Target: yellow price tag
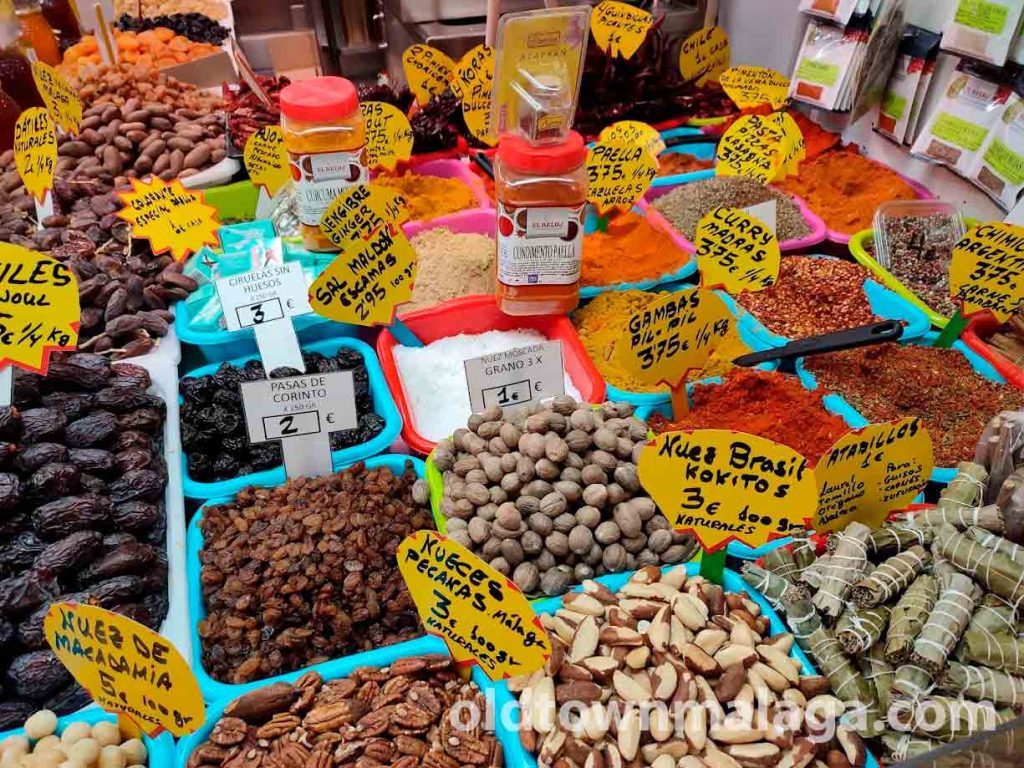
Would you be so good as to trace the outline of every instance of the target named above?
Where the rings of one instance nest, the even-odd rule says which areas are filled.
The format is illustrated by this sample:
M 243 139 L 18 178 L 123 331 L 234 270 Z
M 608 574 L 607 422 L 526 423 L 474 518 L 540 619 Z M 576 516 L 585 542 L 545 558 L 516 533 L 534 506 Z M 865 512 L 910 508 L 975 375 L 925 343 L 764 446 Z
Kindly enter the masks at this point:
M 449 88 L 456 69 L 455 63 L 448 55 L 433 47 L 425 44 L 414 44 L 405 49 L 402 58 L 404 75 L 418 103 L 422 106 L 427 104 L 432 96 L 443 94 Z
M 801 130 L 793 117 L 786 111 L 780 111 L 772 114 L 770 118 L 775 125 L 783 134 L 783 145 L 782 158 L 779 171 L 775 180 L 781 179 L 786 176 L 795 175 L 799 172 L 799 165 L 806 157 L 806 149 L 805 140 Z
M 720 288 L 733 295 L 764 290 L 777 281 L 781 263 L 781 252 L 777 237 L 767 225 L 742 210 L 730 208 L 718 208 L 700 219 L 696 235 L 696 253 L 701 275 L 701 285 L 706 288 Z
M 462 111 L 467 127 L 474 137 L 489 146 L 493 146 L 498 142 L 491 125 L 492 111 L 492 96 L 495 67 L 495 53 L 493 48 L 480 43 L 469 51 L 458 61 L 453 87 L 462 101 Z
M 205 720 L 205 708 L 198 682 L 188 663 L 170 642 L 144 625 L 100 607 L 64 602 L 51 604 L 44 621 L 45 636 L 52 650 L 72 675 L 103 709 L 128 715 L 151 738 L 166 730 L 177 737 L 188 735 L 201 727 Z
M 644 41 L 654 19 L 651 13 L 627 4 L 613 0 L 603 0 L 594 8 L 591 18 L 591 33 L 599 48 L 613 57 L 619 56 L 627 60 L 634 55 Z
M 792 449 L 761 437 L 725 430 L 695 430 L 663 433 L 647 444 L 641 452 L 638 467 L 639 481 L 678 532 L 692 532 L 707 552 L 715 552 L 734 540 L 757 548 L 804 527 L 805 520 L 812 516 L 817 504 L 817 492 L 814 475 L 805 458 Z
M 433 531 L 419 531 L 405 538 L 396 552 L 399 569 L 408 587 L 426 631 L 445 640 L 459 665 L 477 663 L 491 680 L 531 674 L 543 667 L 551 652 L 550 641 L 528 600 L 513 582 L 461 545 Z
M 783 166 L 784 134 L 769 117 L 758 115 L 748 115 L 740 118 L 733 123 L 722 137 L 717 152 L 716 174 L 720 176 L 746 176 L 767 184 L 776 179 Z
M 611 144 L 631 144 L 643 146 L 650 154 L 656 158 L 666 149 L 666 145 L 659 132 L 649 125 L 639 121 L 627 120 L 613 123 L 602 130 L 599 136 L 599 142 Z
M 1024 228 L 1005 223 L 986 223 L 973 228 L 955 247 L 950 266 L 950 288 L 952 297 L 961 302 L 965 315 L 989 309 L 1000 322 L 1005 322 L 1024 301 Z
M 75 91 L 59 73 L 51 66 L 42 62 L 37 61 L 32 64 L 33 78 L 47 108 L 56 124 L 67 133 L 74 134 L 78 133 L 82 119 L 82 104 Z
M 360 104 L 366 130 L 366 166 L 372 169 L 382 167 L 392 171 L 400 161 L 407 161 L 411 158 L 413 146 L 413 134 L 408 118 L 396 106 L 383 102 L 366 101 Z
M 353 184 L 335 198 L 324 213 L 319 224 L 321 232 L 338 248 L 345 248 L 351 244 L 366 241 L 385 223 L 401 224 L 408 220 L 407 204 L 405 198 L 390 188 L 371 184 Z
M 46 374 L 50 355 L 55 351 L 74 350 L 77 346 L 80 318 L 80 308 L 77 279 L 67 265 L 51 257 L 8 243 L 0 243 L 0 301 L 5 309 L 0 315 L 0 367 L 12 364 L 25 370 Z
M 720 26 L 704 28 L 690 35 L 681 45 L 679 57 L 679 69 L 684 80 L 693 83 L 699 88 L 711 83 L 718 83 L 720 75 L 729 68 L 731 59 L 730 42 L 727 34 Z
M 13 148 L 16 168 L 26 189 L 41 203 L 53 186 L 57 156 L 56 131 L 52 120 L 46 110 L 40 107 L 33 107 L 23 112 L 16 121 Z
M 645 384 L 675 387 L 682 381 L 690 370 L 702 368 L 719 343 L 728 333 L 734 321 L 725 303 L 713 292 L 695 288 L 667 295 L 629 317 L 615 346 L 616 362 L 624 371 Z
M 790 85 L 789 79 L 777 71 L 764 67 L 744 65 L 730 68 L 721 74 L 719 81 L 726 93 L 740 109 L 755 107 L 767 103 L 774 109 L 778 109 L 787 101 Z
M 178 178 L 166 183 L 158 177 L 151 177 L 145 181 L 131 179 L 133 191 L 118 193 L 125 206 L 115 214 L 132 225 L 132 237 L 149 240 L 153 254 L 169 252 L 177 262 L 207 246 L 219 245 L 217 210 L 213 206 L 207 205 L 201 192 L 186 189 Z
M 643 197 L 658 171 L 658 162 L 643 146 L 634 144 L 615 144 L 598 142 L 589 149 L 587 155 L 588 189 L 588 200 L 594 204 L 602 215 L 612 209 L 627 211 Z
M 261 127 L 246 140 L 243 155 L 243 160 L 247 171 L 254 184 L 264 187 L 272 198 L 291 178 L 288 153 L 285 148 L 283 130 L 279 125 Z
M 933 468 L 933 445 L 929 434 L 918 418 L 912 417 L 896 421 L 872 425 L 843 436 L 817 463 L 814 472 L 819 494 L 819 502 L 812 527 L 820 533 L 842 530 L 851 522 L 856 521 L 874 528 L 882 525 L 891 511 L 902 509 L 910 504 L 927 483 Z

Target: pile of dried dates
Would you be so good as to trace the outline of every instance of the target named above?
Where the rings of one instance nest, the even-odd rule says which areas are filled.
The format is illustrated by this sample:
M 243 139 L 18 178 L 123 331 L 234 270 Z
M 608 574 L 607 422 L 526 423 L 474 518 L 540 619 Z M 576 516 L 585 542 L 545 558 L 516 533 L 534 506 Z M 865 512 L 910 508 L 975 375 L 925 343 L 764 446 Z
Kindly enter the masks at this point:
M 48 647 L 43 630 L 43 620 L 52 601 L 71 601 L 99 605 L 158 629 L 168 610 L 164 494 L 167 472 L 163 456 L 164 400 L 149 392 L 150 376 L 144 368 L 130 364 L 111 365 L 106 357 L 86 352 L 52 358 L 47 377 L 18 373 L 15 380 L 13 406 L 0 407 L 0 707 L 0 731 L 18 725 L 41 706 L 61 714 L 77 710 L 91 701 Z
M 180 383 L 180 392 L 184 401 L 182 408 L 182 447 L 186 454 L 189 477 L 198 482 L 212 482 L 246 475 L 280 466 L 283 460 L 279 443 L 273 442 L 251 444 L 247 437 L 239 383 L 267 379 L 263 364 L 258 358 L 239 367 L 224 362 L 213 375 L 183 378 Z M 385 425 L 384 419 L 374 412 L 368 373 L 362 356 L 353 349 L 342 348 L 330 357 L 314 352 L 303 352 L 306 373 L 353 372 L 359 425 L 355 428 L 330 433 L 331 450 L 339 450 L 367 442 L 380 434 Z M 271 370 L 270 378 L 300 375 L 302 372 L 289 368 Z
M 230 703 L 208 737 L 188 758 L 187 768 L 270 768 L 274 766 L 406 768 L 446 768 L 502 766 L 504 757 L 495 735 L 481 726 L 486 703 L 476 684 L 461 681 L 450 657 L 439 654 L 403 658 L 384 668 L 361 667 L 347 677 L 326 681 L 316 672 L 308 672 L 293 683 L 278 683 L 255 690 Z M 466 715 L 474 711 L 481 716 L 471 722 Z

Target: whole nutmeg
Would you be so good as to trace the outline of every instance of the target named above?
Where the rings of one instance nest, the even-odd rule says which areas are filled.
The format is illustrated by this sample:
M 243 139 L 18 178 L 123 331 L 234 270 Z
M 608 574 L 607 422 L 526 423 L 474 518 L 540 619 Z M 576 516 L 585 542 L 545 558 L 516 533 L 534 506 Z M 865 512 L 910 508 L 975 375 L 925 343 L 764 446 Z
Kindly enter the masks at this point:
M 614 451 L 617 446 L 617 442 L 618 438 L 614 432 L 606 426 L 603 426 L 594 432 L 593 437 L 594 445 L 598 448 L 607 451 Z
M 516 462 L 516 466 L 515 470 L 520 482 L 524 484 L 533 480 L 536 475 L 536 468 L 535 460 L 529 456 L 525 455 L 520 455 Z M 524 436 L 524 439 L 531 436 Z
M 573 572 L 574 578 L 576 582 L 581 582 L 585 580 L 593 578 L 595 575 L 594 567 L 585 563 L 577 563 L 574 567 Z
M 466 499 L 460 499 L 456 501 L 454 506 L 455 510 L 455 516 L 468 519 L 469 517 L 473 515 L 475 509 L 473 504 Z
M 575 517 L 578 523 L 591 529 L 597 528 L 601 521 L 601 511 L 594 507 L 588 505 L 580 507 L 575 513 Z
M 500 539 L 517 538 L 526 530 L 525 522 L 518 527 L 510 529 L 503 526 L 499 523 L 496 522 L 492 524 L 491 530 L 492 538 L 496 537 Z
M 572 580 L 573 573 L 571 568 L 566 565 L 559 565 L 544 572 L 541 577 L 541 590 L 545 595 L 552 596 L 559 595 L 565 592 Z
M 564 462 L 570 452 L 569 447 L 565 440 L 554 433 L 548 433 L 545 440 L 545 455 L 550 461 L 558 463 Z
M 519 452 L 528 457 L 535 460 L 543 458 L 545 454 L 544 450 L 545 440 L 544 435 L 535 433 L 523 434 L 519 441 L 518 446 Z
M 566 512 L 554 517 L 553 524 L 555 530 L 567 534 L 578 524 L 574 515 L 570 513 Z
M 553 486 L 548 482 L 539 478 L 532 481 L 523 487 L 521 491 L 523 495 L 531 496 L 542 499 L 553 491 Z
M 508 529 L 517 529 L 522 521 L 521 514 L 514 504 L 510 503 L 504 503 L 498 508 L 496 516 L 497 521 L 503 526 Z
M 595 464 L 588 464 L 581 469 L 581 477 L 584 485 L 606 485 L 608 480 L 606 472 L 600 467 Z
M 528 594 L 532 593 L 537 590 L 540 582 L 540 573 L 535 563 L 531 562 L 523 562 L 516 566 L 512 576 L 513 581 L 523 593 Z
M 636 493 L 640 487 L 636 465 L 626 464 L 615 468 L 613 475 L 614 481 L 620 485 L 623 489 L 629 493 Z
M 487 440 L 490 440 L 499 435 L 501 423 L 497 421 L 488 421 L 479 425 L 479 427 L 475 430 L 479 436 Z
M 524 551 L 519 540 L 514 539 L 506 539 L 501 541 L 500 554 L 513 568 L 523 562 L 524 558 Z
M 633 448 L 630 460 L 632 464 L 637 465 L 639 464 L 640 458 L 645 445 L 646 444 L 642 442 L 638 442 Z
M 646 537 L 642 536 L 631 538 L 623 538 L 620 542 L 629 554 L 636 555 L 644 549 L 646 545 Z
M 695 547 L 689 546 L 682 544 L 674 544 L 661 554 L 661 559 L 664 563 L 673 564 L 681 562 L 694 553 L 695 553 Z
M 568 538 L 565 533 L 555 530 L 545 538 L 545 546 L 546 550 L 556 557 L 561 558 L 569 554 Z
M 603 547 L 599 544 L 595 543 L 584 557 L 584 562 L 594 567 L 601 566 L 603 553 Z
M 518 510 L 524 515 L 529 515 L 540 510 L 540 500 L 535 497 L 529 496 L 520 496 L 515 503 Z
M 535 512 L 529 515 L 528 524 L 530 530 L 534 531 L 541 536 L 547 536 L 553 529 L 553 519 L 540 512 Z
M 659 556 L 649 549 L 644 548 L 637 554 L 636 559 L 637 567 L 642 567 L 650 565 L 660 565 L 660 560 Z
M 571 467 L 565 466 L 562 470 L 560 477 L 561 480 L 575 483 L 581 487 L 586 484 L 583 481 L 581 470 Z
M 522 432 L 518 427 L 510 423 L 504 422 L 499 429 L 499 436 L 509 449 L 517 449 Z
M 646 496 L 640 496 L 631 500 L 630 504 L 637 512 L 642 520 L 647 521 L 652 518 L 657 510 L 655 502 L 650 498 Z
M 616 543 L 609 546 L 604 550 L 602 558 L 602 563 L 608 572 L 618 572 L 624 569 L 628 561 L 626 549 L 620 543 Z
M 532 557 L 540 553 L 544 546 L 543 536 L 539 532 L 532 530 L 527 530 L 519 540 L 525 555 Z M 544 519 L 550 523 L 550 519 L 545 516 Z
M 468 529 L 469 535 L 472 541 L 477 544 L 481 544 L 489 538 L 491 534 L 492 524 L 480 517 L 473 517 L 468 524 Z
M 594 431 L 595 427 L 595 413 L 588 407 L 581 407 L 574 411 L 570 416 L 570 424 L 573 429 L 580 430 L 587 433 Z
M 530 416 L 526 419 L 525 428 L 528 433 L 538 433 L 542 435 L 548 431 L 549 427 L 549 412 L 545 411 L 541 411 Z
M 645 523 L 645 528 L 649 535 L 657 531 L 662 530 L 671 531 L 671 526 L 667 519 L 662 514 L 655 514 Z
M 455 474 L 464 478 L 471 470 L 478 469 L 480 466 L 478 459 L 474 456 L 463 456 L 456 461 L 453 467 Z
M 559 478 L 561 474 L 561 468 L 548 458 L 542 458 L 536 462 L 535 469 L 537 477 L 547 481 L 553 481 Z
M 667 550 L 672 544 L 672 536 L 670 531 L 666 530 L 657 530 L 648 535 L 647 546 L 653 553 L 661 554 Z
M 504 474 L 500 481 L 500 485 L 501 489 L 510 494 L 516 494 L 521 490 L 523 483 L 519 475 L 515 473 Z
M 553 487 L 554 491 L 560 493 L 571 504 L 576 502 L 581 498 L 582 492 L 582 488 L 578 483 L 564 480 L 559 480 L 553 483 Z
M 570 551 L 579 555 L 583 555 L 588 552 L 594 541 L 591 529 L 582 525 L 577 525 L 568 533 L 568 543 Z
M 499 463 L 504 474 L 515 472 L 519 456 L 518 452 L 510 452 L 499 457 Z
M 463 451 L 467 450 L 465 444 L 465 438 L 472 433 L 467 428 L 457 428 L 452 436 L 452 442 L 458 451 Z
M 619 540 L 621 536 L 621 532 L 617 524 L 612 521 L 604 521 L 599 524 L 595 530 L 594 534 L 596 541 L 603 545 L 609 545 L 613 544 Z
M 648 439 L 649 429 L 648 425 L 643 421 L 635 417 L 630 417 L 627 422 L 628 426 L 627 435 L 635 443 L 644 443 Z
M 413 502 L 419 505 L 427 505 L 430 501 L 430 491 L 428 483 L 423 479 L 418 479 L 413 485 L 411 491 Z
M 493 503 L 488 503 L 477 508 L 476 513 L 476 518 L 481 518 L 487 521 L 492 521 L 496 518 L 497 506 Z
M 642 521 L 640 516 L 632 502 L 624 502 L 616 505 L 613 509 L 613 519 L 618 526 L 623 536 L 627 538 L 632 538 L 640 536 L 642 532 Z
M 585 504 L 601 509 L 606 506 L 608 499 L 608 493 L 605 485 L 592 484 L 585 487 L 583 491 L 582 498 Z
M 436 444 L 435 453 L 443 453 L 450 454 L 454 456 L 458 451 L 452 439 L 442 439 Z
M 564 512 L 567 508 L 567 501 L 563 494 L 553 491 L 544 495 L 540 502 L 540 511 L 552 518 L 556 517 Z
M 432 457 L 434 464 L 442 473 L 452 470 L 456 461 L 455 454 L 448 452 L 443 452 L 436 449 Z
M 582 468 L 586 465 L 586 461 L 578 454 L 574 452 L 570 452 L 566 457 L 564 463 L 568 467 L 582 470 Z
M 570 450 L 577 453 L 584 453 L 591 445 L 591 438 L 589 434 L 583 430 L 573 429 L 566 434 L 564 439 Z
M 553 554 L 548 549 L 544 549 L 537 555 L 536 562 L 537 566 L 542 572 L 554 567 L 557 563 Z
M 487 560 L 496 557 L 500 554 L 500 546 L 501 540 L 495 537 L 492 537 L 483 543 L 482 547 L 480 549 L 482 556 Z
M 611 416 L 616 416 L 620 418 L 625 418 L 629 417 L 633 414 L 635 409 L 632 403 L 624 402 L 608 402 L 604 404 L 605 411 Z
M 512 449 L 508 447 L 500 437 L 492 437 L 488 442 L 488 449 L 489 453 L 497 457 L 510 453 Z
M 562 436 L 568 431 L 569 425 L 567 418 L 563 415 L 552 411 L 548 413 L 548 430 Z
M 618 465 L 618 460 L 613 454 L 603 450 L 595 450 L 590 453 L 589 458 L 591 462 L 597 465 L 606 471 L 613 471 Z
M 470 431 L 476 433 L 481 425 L 485 422 L 483 415 L 478 413 L 474 413 L 467 420 L 467 426 Z
M 448 528 L 446 534 L 447 537 L 459 544 L 467 548 L 472 550 L 474 542 L 471 539 L 467 529 L 454 529 Z
M 484 484 L 477 482 L 471 482 L 467 484 L 465 492 L 465 498 L 475 506 L 481 506 L 490 502 L 490 497 L 488 489 Z
M 608 494 L 607 503 L 609 506 L 613 506 L 626 500 L 630 497 L 623 488 L 617 483 L 611 483 L 606 486 L 607 494 Z
M 631 457 L 634 444 L 633 440 L 623 437 L 619 437 L 614 451 L 616 457 L 622 460 L 627 460 Z
M 446 535 L 457 530 L 468 530 L 468 522 L 459 518 L 452 518 L 447 520 L 445 524 L 446 531 Z
M 511 575 L 512 570 L 509 563 L 505 559 L 504 557 L 499 556 L 490 560 L 490 565 L 501 574 L 507 576 Z
M 508 493 L 498 485 L 493 485 L 488 488 L 489 491 L 491 503 L 498 505 L 505 503 L 508 499 Z
M 473 433 L 469 433 L 463 438 L 464 450 L 469 453 L 475 456 L 485 451 L 487 447 L 487 441 Z
M 563 394 L 553 398 L 550 407 L 553 412 L 566 416 L 571 415 L 577 407 L 577 403 L 571 396 Z
M 488 478 L 484 470 L 479 468 L 471 470 L 466 474 L 465 478 L 466 484 L 478 484 L 486 486 L 488 482 Z

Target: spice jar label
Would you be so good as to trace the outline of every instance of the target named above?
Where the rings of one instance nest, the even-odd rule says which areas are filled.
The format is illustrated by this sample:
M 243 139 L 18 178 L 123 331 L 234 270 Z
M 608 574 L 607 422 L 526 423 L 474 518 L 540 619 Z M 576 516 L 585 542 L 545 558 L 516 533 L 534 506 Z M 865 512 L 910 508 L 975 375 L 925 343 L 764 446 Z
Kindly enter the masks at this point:
M 973 229 L 955 246 L 950 266 L 950 290 L 953 298 L 962 303 L 964 315 L 989 309 L 1000 322 L 1005 322 L 1024 301 L 1024 228 L 1005 223 L 987 223 Z
M 616 122 L 604 128 L 599 135 L 599 141 L 611 144 L 630 144 L 643 146 L 651 154 L 656 158 L 666 149 L 666 145 L 659 132 L 649 125 L 643 122 L 630 120 Z
M 245 382 L 240 384 L 247 433 L 251 444 L 280 440 L 286 472 L 289 478 L 323 476 L 333 471 L 329 433 L 357 428 L 358 421 L 353 374 L 349 371 L 338 371 Z
M 679 55 L 679 69 L 684 80 L 692 83 L 699 88 L 713 82 L 718 82 L 720 77 L 729 67 L 731 59 L 730 42 L 727 33 L 718 26 L 704 28 L 690 35 L 682 44 Z
M 776 71 L 765 67 L 744 65 L 730 68 L 721 74 L 720 83 L 724 91 L 740 109 L 755 107 L 768 103 L 773 109 L 778 109 L 786 102 L 790 86 L 789 78 Z
M 77 346 L 80 317 L 78 284 L 74 274 L 66 264 L 53 258 L 13 244 L 0 243 L 0 299 L 5 309 L 0 315 L 0 367 L 10 364 L 26 370 L 46 375 L 50 355 L 55 351 L 74 350 Z
M 15 125 L 13 148 L 16 168 L 27 191 L 33 195 L 39 203 L 43 202 L 48 192 L 53 186 L 57 155 L 56 131 L 52 120 L 46 110 L 40 107 L 33 107 L 21 113 Z
M 725 430 L 689 430 L 663 433 L 647 444 L 641 452 L 638 468 L 640 482 L 677 531 L 693 533 L 708 553 L 719 550 L 734 540 L 756 548 L 805 526 L 804 520 L 810 518 L 818 502 L 814 475 L 805 458 L 792 449 L 761 437 Z
M 452 83 L 452 87 L 461 100 L 463 117 L 469 131 L 475 138 L 489 146 L 497 145 L 497 137 L 491 126 L 492 112 L 492 93 L 495 68 L 495 53 L 493 48 L 483 44 L 474 47 L 459 60 L 456 70 L 456 76 Z
M 78 134 L 82 119 L 82 104 L 75 91 L 53 67 L 37 60 L 32 65 L 33 79 L 54 122 L 66 133 Z
M 930 435 L 918 418 L 907 418 L 900 420 L 872 425 L 843 436 L 817 463 L 814 473 L 818 488 L 819 500 L 812 527 L 820 533 L 842 530 L 854 520 L 874 528 L 882 526 L 890 512 L 907 507 L 927 484 L 933 468 L 933 449 Z
M 652 14 L 639 8 L 613 0 L 603 0 L 594 8 L 591 18 L 591 33 L 599 48 L 613 57 L 618 56 L 629 60 L 635 54 L 645 39 L 653 21 Z
M 530 674 L 541 669 L 551 653 L 550 641 L 528 600 L 513 582 L 461 545 L 433 531 L 416 531 L 399 545 L 397 553 L 398 567 L 408 587 L 426 631 L 445 640 L 460 667 L 476 662 L 492 681 Z
M 51 604 L 44 621 L 44 632 L 52 650 L 76 680 L 103 709 L 127 715 L 151 738 L 166 730 L 178 738 L 199 730 L 205 720 L 205 708 L 198 682 L 188 663 L 167 639 L 139 623 L 97 606 L 63 602 Z
M 289 166 L 289 157 L 285 147 L 283 129 L 278 125 L 261 127 L 246 140 L 243 155 L 244 165 L 253 183 L 266 189 L 267 193 L 272 197 L 292 178 Z
M 401 224 L 408 220 L 406 199 L 389 188 L 366 184 L 358 184 L 347 188 L 333 200 L 324 212 L 319 224 L 322 233 L 338 248 L 344 248 L 354 244 L 367 241 L 385 223 Z
M 421 106 L 425 106 L 432 96 L 443 94 L 448 88 L 456 69 L 455 62 L 446 54 L 431 46 L 423 44 L 414 44 L 405 49 L 402 56 L 403 71 L 410 88 Z
M 474 413 L 480 412 L 492 406 L 508 407 L 528 404 L 565 393 L 561 342 L 554 341 L 514 349 L 465 360 L 464 364 L 471 406 Z
M 777 178 L 783 168 L 785 148 L 785 135 L 767 116 L 749 115 L 737 119 L 724 134 L 719 144 L 717 155 L 716 174 L 720 176 L 747 176 L 766 184 Z
M 735 322 L 723 300 L 711 291 L 696 288 L 667 295 L 630 316 L 615 346 L 616 362 L 628 375 L 645 384 L 675 387 L 684 379 L 690 370 L 702 368 Z
M 781 263 L 781 252 L 777 238 L 768 225 L 744 211 L 731 208 L 718 208 L 701 219 L 696 234 L 696 254 L 700 269 L 702 286 L 706 288 L 720 288 L 733 295 L 764 290 L 777 281 Z
M 587 154 L 588 189 L 586 198 L 597 207 L 599 213 L 603 215 L 610 210 L 628 210 L 643 197 L 658 171 L 658 163 L 655 157 L 641 144 L 623 144 L 600 141 L 591 146 Z
M 366 166 L 372 169 L 383 167 L 392 171 L 399 161 L 408 161 L 412 155 L 413 141 L 413 134 L 408 118 L 396 106 L 383 102 L 366 101 L 359 104 L 366 130 Z
M 178 262 L 207 246 L 219 245 L 217 211 L 213 206 L 207 205 L 201 192 L 186 189 L 178 178 L 167 183 L 155 176 L 146 181 L 131 179 L 133 190 L 118 195 L 126 205 L 115 214 L 132 225 L 132 237 L 149 240 L 153 254 L 168 252 Z

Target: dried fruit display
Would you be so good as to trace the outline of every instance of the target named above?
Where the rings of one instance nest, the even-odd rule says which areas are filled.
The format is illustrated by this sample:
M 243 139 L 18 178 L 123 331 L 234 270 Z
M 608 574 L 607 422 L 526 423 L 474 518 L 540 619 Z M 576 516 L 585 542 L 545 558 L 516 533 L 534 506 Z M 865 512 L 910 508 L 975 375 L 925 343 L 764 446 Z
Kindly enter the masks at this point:
M 47 377 L 16 372 L 13 406 L 0 408 L 0 436 L 7 447 L 0 462 L 0 661 L 0 731 L 16 726 L 41 705 L 62 714 L 78 709 L 91 701 L 49 649 L 43 633 L 43 620 L 51 602 L 69 600 L 100 605 L 158 629 L 167 613 L 167 572 L 164 491 L 167 474 L 162 452 L 165 403 L 147 391 L 151 384 L 146 369 L 130 364 L 111 365 L 107 357 L 86 353 L 54 356 Z
M 362 464 L 326 477 L 294 480 L 272 489 L 246 487 L 231 503 L 206 507 L 202 518 L 201 583 L 206 616 L 199 624 L 203 668 L 213 679 L 237 684 L 270 677 L 343 656 L 407 640 L 422 634 L 417 613 L 395 559 L 396 549 L 407 534 L 432 526 L 426 482 L 417 479 L 410 462 L 400 476 L 385 468 L 368 469 Z
M 228 117 L 228 131 L 231 143 L 237 151 L 243 151 L 248 138 L 256 132 L 260 127 L 280 124 L 279 98 L 280 90 L 291 83 L 287 77 L 274 77 L 256 74 L 256 78 L 259 84 L 272 102 L 269 106 L 253 91 L 245 80 L 235 84 L 222 84 L 222 94 L 224 102 L 224 109 Z
M 118 18 L 114 25 L 118 30 L 138 32 L 159 28 L 166 28 L 193 41 L 220 44 L 230 35 L 230 29 L 200 12 L 163 14 L 155 17 L 140 17 L 126 13 Z
M 347 677 L 324 681 L 317 672 L 308 672 L 292 683 L 277 683 L 254 690 L 229 703 L 205 742 L 188 755 L 187 768 L 230 768 L 234 766 L 377 766 L 381 768 L 455 768 L 459 766 L 502 766 L 504 757 L 495 735 L 477 721 L 471 724 L 461 718 L 467 711 L 485 712 L 484 696 L 474 683 L 462 681 L 450 657 L 437 654 L 402 658 L 383 668 L 359 667 Z

